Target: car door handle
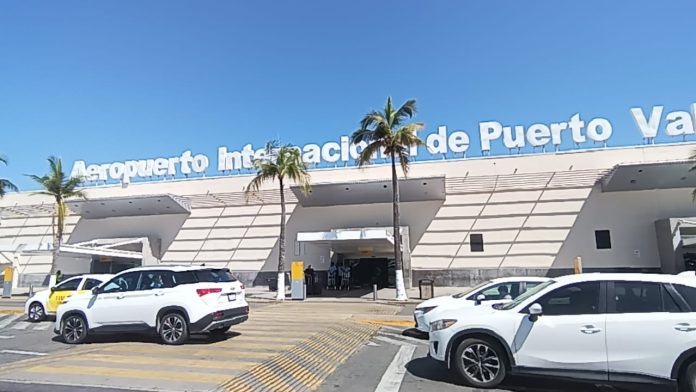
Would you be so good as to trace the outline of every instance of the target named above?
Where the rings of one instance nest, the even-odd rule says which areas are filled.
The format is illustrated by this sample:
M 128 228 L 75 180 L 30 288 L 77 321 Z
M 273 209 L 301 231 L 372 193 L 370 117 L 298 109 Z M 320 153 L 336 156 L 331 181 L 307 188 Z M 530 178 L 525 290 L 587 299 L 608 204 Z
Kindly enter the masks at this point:
M 675 324 L 674 329 L 681 332 L 689 332 L 696 331 L 696 326 L 691 325 L 693 324 L 685 323 L 680 323 L 676 325 Z
M 165 292 L 161 291 L 157 292 L 155 292 L 155 296 L 161 296 L 165 294 Z
M 595 334 L 601 332 L 601 329 L 594 327 L 596 326 L 590 325 L 586 325 L 581 328 L 581 332 L 585 334 Z
M 122 299 L 126 296 L 123 294 L 118 294 L 116 297 L 116 299 Z

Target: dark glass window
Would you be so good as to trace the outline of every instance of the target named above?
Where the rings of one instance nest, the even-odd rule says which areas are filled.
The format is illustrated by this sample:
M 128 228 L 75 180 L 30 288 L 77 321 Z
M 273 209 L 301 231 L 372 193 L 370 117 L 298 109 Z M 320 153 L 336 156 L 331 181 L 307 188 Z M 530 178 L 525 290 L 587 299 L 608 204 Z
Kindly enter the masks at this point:
M 584 282 L 582 283 L 572 284 L 555 290 L 545 295 L 537 302 L 542 305 L 544 315 L 552 316 L 557 315 L 571 315 L 594 314 L 599 313 L 600 282 Z
M 673 285 L 677 291 L 684 299 L 690 307 L 692 312 L 696 312 L 696 288 L 690 286 L 678 285 Z
M 663 312 L 662 288 L 660 284 L 649 282 L 634 282 L 618 281 L 614 283 L 614 297 L 611 299 L 614 303 L 616 313 L 644 313 Z
M 139 279 L 141 274 L 140 271 L 131 272 L 122 274 L 115 277 L 106 284 L 101 292 L 107 293 L 132 291 L 137 290 Z
M 178 272 L 175 272 L 173 278 L 175 287 L 176 285 L 187 284 L 192 284 L 197 283 L 197 280 L 195 276 L 192 271 L 182 271 Z
M 482 252 L 484 251 L 484 247 L 483 236 L 482 234 L 471 234 L 470 237 L 470 248 L 471 252 Z
M 596 248 L 599 249 L 611 249 L 611 236 L 609 230 L 595 230 L 595 234 Z
M 511 300 L 519 296 L 520 292 L 520 282 L 505 282 L 489 287 L 484 290 L 479 290 L 466 299 L 475 300 L 478 296 L 482 294 L 486 297 L 485 300 L 503 300 L 507 299 Z
M 214 283 L 223 282 L 233 282 L 237 280 L 231 273 L 228 269 L 207 269 L 205 270 L 198 270 L 194 271 L 195 276 L 199 282 L 216 282 Z
M 57 291 L 73 291 L 77 290 L 79 285 L 83 278 L 79 277 L 78 278 L 74 278 L 61 283 L 54 289 Z
M 661 285 L 662 298 L 663 304 L 663 311 L 668 312 L 682 312 L 679 306 L 675 300 L 665 287 L 664 285 Z
M 83 288 L 83 290 L 90 290 L 94 287 L 96 287 L 102 284 L 102 281 L 96 279 L 88 278 L 85 282 Z
M 139 286 L 139 290 L 149 290 L 166 288 L 170 288 L 174 287 L 172 272 L 163 270 L 155 270 L 151 271 L 143 271 L 142 276 L 141 282 Z

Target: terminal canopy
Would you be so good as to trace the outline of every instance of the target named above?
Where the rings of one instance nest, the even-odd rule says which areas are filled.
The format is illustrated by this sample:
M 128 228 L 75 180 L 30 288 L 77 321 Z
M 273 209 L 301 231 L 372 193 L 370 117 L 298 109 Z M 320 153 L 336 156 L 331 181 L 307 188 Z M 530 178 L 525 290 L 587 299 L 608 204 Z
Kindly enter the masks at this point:
M 292 190 L 301 205 L 305 207 L 383 203 L 392 203 L 392 197 L 391 180 L 379 180 L 377 181 L 368 181 L 318 184 L 313 184 L 310 192 L 306 195 L 297 187 L 293 187 Z M 399 180 L 400 201 L 405 202 L 440 200 L 445 200 L 445 177 L 430 177 L 426 178 L 408 178 Z

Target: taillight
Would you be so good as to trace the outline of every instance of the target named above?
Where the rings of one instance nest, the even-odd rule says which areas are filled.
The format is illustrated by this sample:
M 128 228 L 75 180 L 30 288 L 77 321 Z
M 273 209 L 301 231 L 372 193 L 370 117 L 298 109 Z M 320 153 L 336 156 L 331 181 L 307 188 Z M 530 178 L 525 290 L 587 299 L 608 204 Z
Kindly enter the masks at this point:
M 213 318 L 213 320 L 217 320 L 223 318 L 224 316 L 224 312 L 222 311 L 217 311 L 212 314 Z
M 223 290 L 220 288 L 203 288 L 201 289 L 196 289 L 198 295 L 202 297 L 208 294 L 215 293 L 219 293 Z

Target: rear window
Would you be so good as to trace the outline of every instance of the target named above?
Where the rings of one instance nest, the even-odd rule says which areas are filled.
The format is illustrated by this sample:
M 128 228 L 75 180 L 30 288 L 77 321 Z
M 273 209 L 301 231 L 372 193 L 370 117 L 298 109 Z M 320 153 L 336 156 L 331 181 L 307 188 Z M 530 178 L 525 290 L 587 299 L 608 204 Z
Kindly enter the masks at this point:
M 199 282 L 211 282 L 215 283 L 228 282 L 234 282 L 237 280 L 228 269 L 210 269 L 208 270 L 200 270 L 194 271 L 195 276 Z

